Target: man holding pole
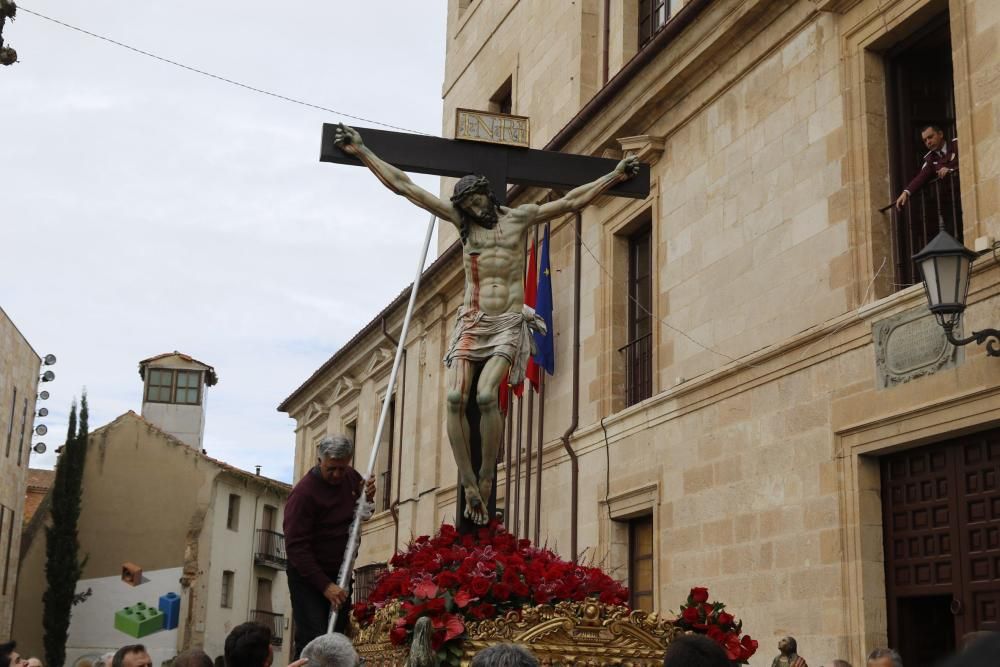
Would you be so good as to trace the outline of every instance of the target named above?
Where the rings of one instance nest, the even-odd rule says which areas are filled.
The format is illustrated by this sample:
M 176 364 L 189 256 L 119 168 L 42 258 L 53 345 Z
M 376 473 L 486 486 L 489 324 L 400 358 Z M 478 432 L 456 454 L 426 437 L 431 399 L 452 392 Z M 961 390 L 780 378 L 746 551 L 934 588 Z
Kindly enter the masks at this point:
M 350 597 L 350 587 L 346 585 L 342 588 L 336 581 L 343 560 L 349 556 L 346 551 L 352 521 L 362 491 L 367 501 L 362 519 L 370 518 L 376 489 L 374 475 L 366 481 L 351 465 L 355 446 L 346 436 L 324 437 L 318 445 L 317 463 L 294 487 L 287 501 L 284 512 L 284 530 L 288 563 L 287 575 L 295 628 L 294 638 L 296 659 L 310 640 L 326 632 L 331 608 L 347 610 Z M 336 632 L 343 632 L 347 624 L 348 613 L 337 615 Z

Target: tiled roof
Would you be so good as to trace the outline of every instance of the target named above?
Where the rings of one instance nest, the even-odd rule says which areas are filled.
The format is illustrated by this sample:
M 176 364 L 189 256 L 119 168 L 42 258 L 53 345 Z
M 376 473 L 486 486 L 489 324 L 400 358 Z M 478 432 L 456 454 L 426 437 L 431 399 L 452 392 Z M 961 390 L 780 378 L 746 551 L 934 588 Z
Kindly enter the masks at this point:
M 169 357 L 176 356 L 185 361 L 203 366 L 206 370 L 206 385 L 213 386 L 217 383 L 218 379 L 213 367 L 188 355 L 176 351 L 161 354 L 139 361 L 139 371 L 140 377 L 144 379 L 144 371 L 146 366 L 152 362 Z

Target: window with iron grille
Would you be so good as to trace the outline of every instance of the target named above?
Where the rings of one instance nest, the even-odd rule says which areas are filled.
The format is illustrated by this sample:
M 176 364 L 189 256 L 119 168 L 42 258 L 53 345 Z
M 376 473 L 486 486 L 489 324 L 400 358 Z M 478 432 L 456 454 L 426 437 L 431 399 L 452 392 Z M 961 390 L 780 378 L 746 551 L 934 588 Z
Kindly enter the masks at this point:
M 638 16 L 639 46 L 641 48 L 651 41 L 655 35 L 668 21 L 672 12 L 672 0 L 640 0 Z
M 651 514 L 632 519 L 628 521 L 629 541 L 629 581 L 630 603 L 633 609 L 639 609 L 652 613 L 654 604 L 653 593 L 654 584 L 653 569 L 654 564 L 653 541 L 653 518 Z
M 627 329 L 628 343 L 619 350 L 624 355 L 625 369 L 625 406 L 636 404 L 652 395 L 652 334 L 653 328 L 652 305 L 652 274 L 651 225 L 646 223 L 629 237 L 628 277 Z
M 394 450 L 395 412 L 395 395 L 390 399 L 378 455 L 379 464 L 378 469 L 376 507 L 377 511 L 384 511 L 390 509 L 392 493 L 392 471 L 395 454 Z

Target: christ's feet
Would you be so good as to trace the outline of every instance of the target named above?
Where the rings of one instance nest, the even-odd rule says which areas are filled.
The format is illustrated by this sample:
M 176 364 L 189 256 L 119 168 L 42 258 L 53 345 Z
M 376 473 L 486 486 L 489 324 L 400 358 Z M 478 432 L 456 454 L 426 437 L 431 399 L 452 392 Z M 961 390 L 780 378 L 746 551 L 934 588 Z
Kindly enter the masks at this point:
M 479 493 L 484 502 L 488 502 L 492 492 L 494 479 L 491 477 L 481 477 L 478 483 Z
M 464 486 L 466 504 L 464 516 L 475 523 L 481 525 L 485 525 L 488 521 L 487 507 L 483 501 L 477 486 L 473 484 Z

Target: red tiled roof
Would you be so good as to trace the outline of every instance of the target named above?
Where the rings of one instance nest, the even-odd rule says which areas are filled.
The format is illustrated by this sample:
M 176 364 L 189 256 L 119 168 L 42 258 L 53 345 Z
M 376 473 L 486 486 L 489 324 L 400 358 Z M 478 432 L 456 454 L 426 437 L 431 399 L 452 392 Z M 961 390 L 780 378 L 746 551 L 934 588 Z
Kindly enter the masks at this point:
M 206 385 L 213 386 L 217 383 L 218 379 L 213 367 L 188 355 L 176 351 L 161 354 L 139 361 L 139 373 L 141 378 L 144 379 L 144 371 L 146 366 L 150 363 L 167 357 L 176 356 L 185 361 L 203 366 L 206 370 Z

